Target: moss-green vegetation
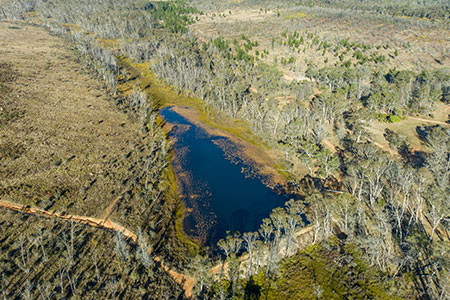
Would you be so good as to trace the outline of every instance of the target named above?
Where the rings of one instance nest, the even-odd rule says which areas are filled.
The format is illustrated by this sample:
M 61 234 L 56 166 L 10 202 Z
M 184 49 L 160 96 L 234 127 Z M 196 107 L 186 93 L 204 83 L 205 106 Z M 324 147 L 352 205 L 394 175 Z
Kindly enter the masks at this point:
M 183 222 L 185 214 L 185 209 L 183 203 L 181 203 L 178 197 L 177 181 L 175 175 L 172 165 L 170 165 L 167 172 L 168 172 L 169 182 L 170 183 L 169 192 L 170 196 L 177 200 L 177 207 L 174 213 L 174 223 L 176 235 L 177 240 L 188 250 L 190 256 L 193 257 L 201 251 L 201 246 L 195 241 L 185 234 L 183 226 Z
M 399 122 L 404 119 L 404 117 L 390 114 L 386 114 L 378 113 L 376 116 L 377 120 L 384 122 L 392 123 L 396 123 Z
M 291 257 L 283 259 L 274 272 L 267 273 L 263 268 L 256 274 L 244 280 L 237 280 L 236 284 L 228 280 L 223 280 L 217 283 L 212 290 L 215 294 L 227 293 L 235 299 L 360 299 L 408 299 L 413 295 L 414 291 L 413 283 L 408 275 L 400 276 L 393 278 L 387 274 L 377 271 L 368 265 L 357 245 L 333 238 L 327 242 L 311 245 Z M 230 258 L 229 263 L 231 269 L 236 262 L 236 259 Z
M 185 0 L 176 0 L 174 1 L 158 1 L 150 3 L 146 7 L 152 16 L 158 21 L 162 22 L 163 26 L 169 29 L 173 33 L 184 33 L 188 30 L 186 26 L 194 22 L 193 18 L 187 15 L 190 14 L 199 13 L 199 11 L 193 7 L 189 6 L 189 2 Z
M 404 278 L 399 278 L 395 280 L 375 271 L 366 264 L 355 246 L 351 244 L 340 244 L 332 242 L 331 244 L 318 244 L 310 246 L 290 258 L 283 260 L 280 264 L 280 268 L 273 278 L 264 275 L 262 271 L 253 277 L 247 284 L 245 299 L 342 299 L 346 298 L 355 299 L 403 299 L 400 295 L 388 291 L 391 284 L 400 287 L 407 284 Z M 406 286 L 402 287 L 407 290 Z

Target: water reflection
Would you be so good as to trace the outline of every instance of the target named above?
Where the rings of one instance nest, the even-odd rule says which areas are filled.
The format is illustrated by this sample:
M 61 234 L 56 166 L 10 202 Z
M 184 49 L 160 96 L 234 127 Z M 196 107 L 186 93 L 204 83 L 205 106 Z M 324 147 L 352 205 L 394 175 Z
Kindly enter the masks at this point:
M 184 230 L 190 235 L 198 239 L 205 245 L 213 245 L 229 231 L 237 231 L 242 232 L 258 230 L 262 219 L 268 216 L 273 208 L 284 205 L 292 196 L 278 194 L 273 190 L 262 183 L 262 177 L 248 175 L 252 173 L 252 166 L 236 156 L 231 156 L 228 150 L 236 149 L 237 145 L 233 143 L 227 138 L 219 136 L 211 136 L 202 128 L 194 124 L 170 108 L 161 109 L 161 115 L 166 121 L 174 126 L 170 133 L 170 137 L 174 142 L 174 156 L 173 165 L 178 181 L 181 196 L 186 208 L 186 215 L 184 221 Z

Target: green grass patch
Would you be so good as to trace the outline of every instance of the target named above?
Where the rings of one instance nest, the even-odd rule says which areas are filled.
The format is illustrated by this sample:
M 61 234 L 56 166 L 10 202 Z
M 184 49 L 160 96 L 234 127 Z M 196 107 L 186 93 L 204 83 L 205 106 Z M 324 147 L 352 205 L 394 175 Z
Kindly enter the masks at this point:
M 378 113 L 376 115 L 377 120 L 382 122 L 391 123 L 397 123 L 405 119 L 405 117 L 392 114 L 388 114 Z
M 157 1 L 152 3 L 151 8 L 149 5 L 149 12 L 154 18 L 162 23 L 164 27 L 169 29 L 173 33 L 187 33 L 187 26 L 195 22 L 194 18 L 193 18 L 188 15 L 196 13 L 201 13 L 197 9 L 189 5 L 188 1 L 184 0 L 177 0 L 173 1 Z
M 174 221 L 175 230 L 178 241 L 182 243 L 186 247 L 188 251 L 191 256 L 195 256 L 200 250 L 201 246 L 197 243 L 184 232 L 183 223 L 185 212 L 185 208 L 182 202 L 178 197 L 178 193 L 175 174 L 172 165 L 170 163 L 167 171 L 167 175 L 169 183 L 169 189 L 170 197 L 177 202 L 177 207 L 175 213 Z M 172 159 L 172 154 L 170 156 Z

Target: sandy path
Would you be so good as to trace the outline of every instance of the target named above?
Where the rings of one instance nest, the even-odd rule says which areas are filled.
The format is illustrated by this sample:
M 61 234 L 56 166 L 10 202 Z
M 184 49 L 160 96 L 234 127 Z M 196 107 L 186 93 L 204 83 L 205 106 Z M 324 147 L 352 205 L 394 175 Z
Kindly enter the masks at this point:
M 44 217 L 56 218 L 67 221 L 72 221 L 77 223 L 84 224 L 97 228 L 99 228 L 121 232 L 126 237 L 134 244 L 138 244 L 137 235 L 120 225 L 109 220 L 84 216 L 70 215 L 63 214 L 52 212 L 37 208 L 33 208 L 4 201 L 0 201 L 0 207 L 28 214 L 46 216 Z M 196 283 L 196 279 L 171 269 L 163 263 L 161 258 L 157 256 L 153 256 L 153 260 L 158 263 L 159 263 L 163 270 L 167 272 L 178 284 L 180 284 L 185 292 L 185 296 L 189 298 L 192 296 L 192 290 Z M 313 226 L 308 226 L 298 231 L 295 235 L 296 238 L 299 243 L 299 248 L 305 247 L 301 241 L 302 237 L 310 235 L 313 230 Z M 214 274 L 218 274 L 222 267 L 226 268 L 228 265 L 217 264 L 209 270 Z M 248 259 L 248 255 L 240 256 L 240 261 L 242 262 Z M 121 196 L 116 197 L 120 198 Z
M 134 243 L 137 243 L 137 235 L 122 226 L 118 224 L 105 219 L 84 216 L 70 215 L 63 214 L 52 212 L 37 208 L 33 208 L 22 205 L 15 204 L 3 201 L 0 201 L 0 207 L 28 214 L 38 215 L 42 215 L 46 217 L 57 218 L 68 221 L 72 221 L 78 223 L 85 224 L 93 227 L 106 229 L 120 232 Z
M 112 211 L 114 207 L 117 203 L 122 197 L 123 195 L 128 189 L 125 189 L 120 192 L 120 193 L 111 203 L 105 210 L 103 214 L 102 219 L 107 220 L 111 214 Z
M 446 123 L 444 122 L 435 120 L 427 119 L 415 117 L 408 117 L 408 119 L 416 120 L 418 121 L 427 122 L 431 123 L 438 124 L 446 126 L 450 125 L 448 124 L 450 123 Z
M 54 212 L 50 212 L 39 208 L 33 208 L 4 201 L 0 201 L 0 207 L 24 213 L 26 214 L 39 215 L 52 218 L 57 218 L 62 220 L 76 222 L 76 223 L 85 224 L 92 227 L 116 231 L 121 233 L 133 243 L 138 244 L 137 235 L 119 224 L 106 219 L 109 215 L 108 213 L 104 219 L 84 216 L 72 215 L 68 215 Z M 195 279 L 178 272 L 171 269 L 162 262 L 161 258 L 157 256 L 153 256 L 153 260 L 159 263 L 164 270 L 179 284 L 183 287 L 186 297 L 192 297 L 192 290 L 195 284 Z M 116 203 L 122 195 L 120 195 L 115 200 Z M 113 202 L 109 207 L 113 207 L 116 204 Z M 151 252 L 150 248 L 149 252 Z

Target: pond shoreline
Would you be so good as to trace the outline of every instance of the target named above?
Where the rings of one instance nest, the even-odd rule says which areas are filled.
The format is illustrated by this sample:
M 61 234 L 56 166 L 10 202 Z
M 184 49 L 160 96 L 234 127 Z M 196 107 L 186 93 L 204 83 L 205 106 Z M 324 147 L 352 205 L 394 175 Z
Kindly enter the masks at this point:
M 238 138 L 230 137 L 229 133 L 225 134 L 219 130 L 214 130 L 195 119 L 195 111 L 191 108 L 171 106 L 161 109 L 160 115 L 165 121 L 165 126 L 173 145 L 172 164 L 177 183 L 178 195 L 185 207 L 183 223 L 183 229 L 186 234 L 203 245 L 212 246 L 229 231 L 236 232 L 256 231 L 264 218 L 268 217 L 274 207 L 282 207 L 286 201 L 292 198 L 297 198 L 297 195 L 281 193 L 282 189 L 273 190 L 273 187 L 279 187 L 281 183 L 275 182 L 269 172 L 261 173 L 260 164 L 248 156 L 248 148 L 244 147 L 242 143 L 234 143 Z
M 273 189 L 277 186 L 284 186 L 287 181 L 285 177 L 274 167 L 273 168 L 274 163 L 273 159 L 263 150 L 256 146 L 234 135 L 226 130 L 207 124 L 201 121 L 198 113 L 194 108 L 187 106 L 181 106 L 175 105 L 170 107 L 174 111 L 205 131 L 211 136 L 220 136 L 229 139 L 233 144 L 237 145 L 236 150 L 238 151 L 228 152 L 227 155 L 230 160 L 235 156 L 251 165 L 256 170 L 255 176 L 261 176 L 265 185 Z M 221 149 L 226 153 L 228 149 Z

